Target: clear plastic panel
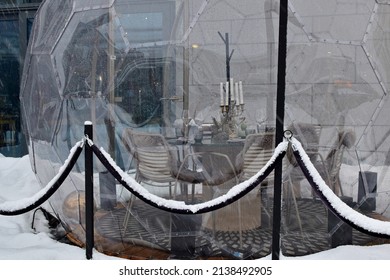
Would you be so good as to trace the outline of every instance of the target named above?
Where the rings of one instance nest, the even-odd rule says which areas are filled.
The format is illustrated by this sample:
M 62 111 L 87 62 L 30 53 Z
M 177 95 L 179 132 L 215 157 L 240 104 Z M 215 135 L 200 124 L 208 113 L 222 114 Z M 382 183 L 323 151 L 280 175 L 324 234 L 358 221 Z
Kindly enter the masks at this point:
M 209 201 L 227 193 L 233 186 L 253 176 L 271 156 L 274 146 L 275 116 L 277 81 L 279 2 L 270 0 L 116 1 L 73 1 L 61 3 L 44 1 L 34 25 L 33 40 L 26 57 L 21 97 L 26 132 L 29 137 L 29 152 L 42 185 L 46 185 L 57 172 L 56 166 L 65 160 L 72 146 L 84 136 L 83 127 L 85 120 L 94 123 L 94 142 L 107 151 L 118 165 L 151 193 L 159 197 L 193 204 Z M 389 214 L 387 183 L 388 148 L 387 133 L 388 127 L 386 87 L 388 82 L 386 38 L 381 35 L 387 32 L 386 19 L 388 6 L 376 1 L 359 0 L 305 1 L 291 0 L 289 4 L 288 39 L 285 111 L 285 127 L 292 130 L 301 141 L 335 193 L 357 210 L 387 219 Z M 130 192 L 116 182 L 100 163 L 95 161 L 94 175 L 95 201 L 96 248 L 126 257 L 151 258 L 206 258 L 222 256 L 228 258 L 260 258 L 271 253 L 273 203 L 273 172 L 266 182 L 238 201 L 219 210 L 200 215 L 178 215 L 159 210 L 134 197 Z M 305 255 L 343 244 L 366 244 L 373 240 L 348 228 L 328 213 L 298 169 L 290 152 L 283 162 L 282 253 L 286 255 Z M 84 164 L 81 158 L 59 193 L 52 197 L 51 204 L 77 240 L 84 242 L 83 178 Z M 132 131 L 151 136 L 157 135 L 163 140 L 152 147 L 136 145 Z M 362 190 L 374 189 L 375 181 L 377 194 L 362 197 Z M 45 26 L 57 14 L 61 20 L 55 25 Z M 148 253 L 133 253 L 136 246 L 141 246 Z M 248 135 L 260 134 L 256 141 Z
M 46 53 L 50 52 L 61 35 L 69 19 L 72 12 L 72 0 L 65 0 L 60 3 L 57 3 L 46 1 L 45 5 L 41 5 L 39 12 L 34 22 L 39 22 L 39 25 L 35 24 L 33 28 L 31 44 L 32 48 L 31 53 Z
M 387 137 L 388 118 L 385 114 L 387 100 L 386 67 L 382 45 L 386 44 L 386 39 L 381 35 L 387 28 L 384 20 L 388 6 L 369 1 L 312 1 L 309 6 L 305 1 L 290 1 L 290 17 L 296 19 L 295 25 L 290 23 L 288 37 L 286 104 L 286 117 L 285 122 L 301 140 L 320 173 L 331 188 L 345 203 L 368 216 L 388 220 L 388 190 L 386 160 L 388 142 Z M 293 161 L 287 161 L 284 174 L 287 184 L 284 195 L 285 211 L 283 225 L 282 250 L 286 256 L 312 253 L 345 244 L 371 245 L 375 238 L 359 233 L 341 222 L 325 209 L 313 193 L 308 183 L 294 165 Z M 298 250 L 289 245 L 291 239 L 302 241 L 302 245 Z M 313 136 L 316 129 L 319 134 L 318 138 Z

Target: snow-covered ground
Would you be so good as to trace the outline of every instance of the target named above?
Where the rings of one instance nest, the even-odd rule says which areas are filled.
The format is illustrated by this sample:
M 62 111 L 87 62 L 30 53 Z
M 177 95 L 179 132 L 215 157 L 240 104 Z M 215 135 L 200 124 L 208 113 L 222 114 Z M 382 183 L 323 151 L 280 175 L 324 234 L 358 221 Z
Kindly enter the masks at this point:
M 16 216 L 0 216 L 0 259 L 5 260 L 27 259 L 34 260 L 47 260 L 60 259 L 64 260 L 85 259 L 85 250 L 80 248 L 55 241 L 51 236 L 46 220 L 40 211 L 36 211 L 36 218 L 34 222 L 35 232 L 32 228 L 32 219 L 34 210 L 27 213 Z M 30 197 L 38 192 L 41 188 L 34 174 L 31 169 L 29 157 L 25 156 L 21 158 L 10 158 L 0 155 L 0 203 L 8 201 L 17 201 L 21 199 Z M 93 258 L 100 259 L 109 259 L 110 257 L 104 255 L 96 252 Z

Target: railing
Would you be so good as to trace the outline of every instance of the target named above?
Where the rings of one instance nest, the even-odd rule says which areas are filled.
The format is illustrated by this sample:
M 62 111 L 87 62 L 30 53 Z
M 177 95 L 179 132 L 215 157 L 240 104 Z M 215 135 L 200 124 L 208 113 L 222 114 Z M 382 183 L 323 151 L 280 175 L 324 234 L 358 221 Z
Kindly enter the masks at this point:
M 15 202 L 3 202 L 0 206 L 0 215 L 17 215 L 25 213 L 38 207 L 52 196 L 62 184 L 71 171 L 85 147 L 85 183 L 86 203 L 85 207 L 86 229 L 86 259 L 92 259 L 92 252 L 94 245 L 94 233 L 93 182 L 93 153 L 97 157 L 110 173 L 115 177 L 118 182 L 134 195 L 146 203 L 152 206 L 168 212 L 182 214 L 200 214 L 216 210 L 233 203 L 247 194 L 257 186 L 269 175 L 282 160 L 289 146 L 293 148 L 294 155 L 300 167 L 314 190 L 326 206 L 330 210 L 340 219 L 357 230 L 376 237 L 385 238 L 390 238 L 390 222 L 373 219 L 359 213 L 340 200 L 330 189 L 314 167 L 299 141 L 294 138 L 291 133 L 286 132 L 284 140 L 276 147 L 272 156 L 256 175 L 245 181 L 234 186 L 224 195 L 207 202 L 188 205 L 180 201 L 168 200 L 154 195 L 150 193 L 132 177 L 118 167 L 115 162 L 103 149 L 99 149 L 92 141 L 92 136 L 93 127 L 91 122 L 85 122 L 85 138 L 77 143 L 71 150 L 67 159 L 57 175 L 50 181 L 48 185 L 32 197 Z M 278 230 L 273 227 L 273 231 Z

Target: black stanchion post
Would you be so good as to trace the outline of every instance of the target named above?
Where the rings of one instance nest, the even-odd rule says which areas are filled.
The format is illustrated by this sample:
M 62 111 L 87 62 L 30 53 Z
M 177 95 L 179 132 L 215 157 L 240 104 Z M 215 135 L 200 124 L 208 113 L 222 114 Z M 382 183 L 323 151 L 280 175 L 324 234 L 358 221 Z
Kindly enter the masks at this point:
M 86 142 L 85 147 L 85 210 L 86 244 L 86 259 L 92 259 L 92 252 L 94 245 L 94 220 L 93 183 L 93 152 L 90 146 Z M 86 121 L 84 128 L 84 133 L 87 138 L 93 140 L 93 127 L 92 122 Z
M 358 191 L 358 204 L 360 205 L 359 209 L 363 211 L 370 212 L 371 212 L 375 211 L 376 207 L 377 180 L 377 173 L 375 172 L 366 171 L 364 172 L 359 172 Z
M 276 108 L 276 127 L 275 144 L 277 145 L 283 141 L 284 125 L 285 85 L 286 64 L 287 48 L 287 32 L 288 10 L 288 0 L 281 0 L 280 3 L 279 26 L 279 36 L 278 59 L 277 103 Z M 281 215 L 281 200 L 282 178 L 282 164 L 281 162 L 275 166 L 274 195 L 273 222 L 272 256 L 272 260 L 279 260 L 280 256 L 280 237 Z

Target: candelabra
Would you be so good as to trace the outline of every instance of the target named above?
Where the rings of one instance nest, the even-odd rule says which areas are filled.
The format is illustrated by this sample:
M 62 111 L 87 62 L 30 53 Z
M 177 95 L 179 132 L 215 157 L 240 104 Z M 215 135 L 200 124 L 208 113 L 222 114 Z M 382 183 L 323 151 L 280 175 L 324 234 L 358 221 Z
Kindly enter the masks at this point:
M 220 127 L 223 132 L 231 139 L 238 137 L 238 125 L 244 121 L 243 113 L 244 111 L 244 104 L 242 83 L 241 81 L 234 83 L 232 77 L 229 82 L 224 83 L 220 83 L 220 89 L 221 101 L 220 105 L 221 111 L 221 122 Z
M 238 124 L 244 121 L 244 118 L 242 117 L 244 110 L 244 103 L 243 94 L 242 81 L 234 83 L 233 79 L 230 75 L 230 61 L 234 52 L 234 48 L 230 53 L 229 33 L 225 33 L 225 38 L 219 31 L 218 33 L 225 45 L 226 65 L 226 76 L 227 78 L 225 83 L 220 83 L 220 96 L 221 100 L 220 104 L 221 110 L 221 122 L 219 123 L 214 119 L 213 119 L 216 126 L 219 132 L 220 132 L 230 139 L 237 138 L 238 136 Z

